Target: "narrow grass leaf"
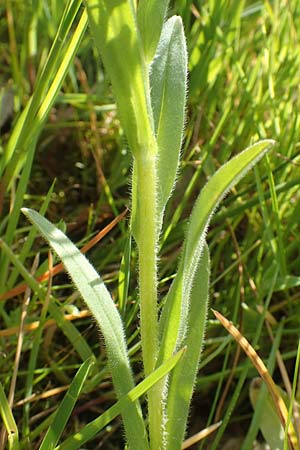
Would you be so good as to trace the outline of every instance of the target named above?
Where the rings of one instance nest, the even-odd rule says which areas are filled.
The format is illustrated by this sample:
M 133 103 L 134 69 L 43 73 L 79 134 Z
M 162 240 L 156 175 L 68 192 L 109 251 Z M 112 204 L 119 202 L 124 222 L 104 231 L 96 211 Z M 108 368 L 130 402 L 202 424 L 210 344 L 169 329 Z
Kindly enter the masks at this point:
M 36 141 L 34 139 L 27 148 L 27 158 L 20 177 L 19 182 L 17 186 L 16 195 L 12 210 L 10 212 L 7 225 L 4 239 L 7 244 L 11 247 L 15 236 L 15 234 L 20 214 L 21 207 L 23 206 L 24 197 L 30 177 L 31 170 L 34 156 Z M 1 271 L 0 276 L 0 288 L 2 292 L 7 288 L 6 282 L 8 275 L 8 260 L 4 254 L 2 254 L 0 260 Z
M 150 70 L 151 102 L 152 106 L 155 130 L 158 147 L 157 167 L 159 183 L 158 190 L 159 213 L 162 213 L 174 185 L 178 166 L 184 125 L 186 93 L 187 75 L 187 54 L 186 45 L 182 21 L 180 17 L 174 16 L 165 23 L 163 29 L 155 57 L 151 65 Z
M 184 438 L 190 403 L 199 363 L 203 342 L 206 321 L 208 302 L 208 296 L 210 268 L 209 253 L 207 245 L 205 245 L 195 277 L 190 300 L 190 309 L 189 313 L 186 337 L 184 341 L 186 347 L 186 351 L 182 358 L 172 372 L 170 377 L 169 384 L 167 404 L 167 434 L 168 440 L 166 450 L 181 450 L 181 444 Z
M 279 418 L 270 395 L 268 393 L 266 387 L 263 383 L 262 378 L 255 378 L 251 381 L 249 392 L 251 403 L 255 412 L 259 406 L 260 406 L 259 427 L 267 443 L 269 444 L 271 448 L 275 448 L 279 450 L 283 450 L 284 446 L 283 442 L 284 440 L 284 432 Z
M 178 272 L 168 293 L 165 305 L 162 312 L 160 327 L 162 337 L 162 341 L 158 362 L 162 361 L 170 356 L 176 347 L 176 345 L 180 346 L 186 332 L 189 307 L 189 300 L 196 270 L 198 266 L 200 257 L 202 253 L 205 240 L 205 235 L 212 215 L 222 199 L 226 194 L 264 154 L 270 150 L 274 145 L 274 140 L 263 140 L 251 146 L 233 158 L 219 169 L 209 180 L 200 193 L 197 199 L 191 215 Z
M 287 408 L 280 391 L 278 389 L 264 363 L 247 340 L 232 323 L 218 312 L 213 310 L 214 314 L 228 332 L 232 335 L 247 355 L 259 373 L 266 385 L 271 399 L 273 403 L 274 409 L 277 413 L 281 423 L 284 429 L 287 423 L 288 415 Z M 290 423 L 287 432 L 289 446 L 290 450 L 294 449 L 293 441 L 294 442 L 296 438 L 295 430 L 292 423 Z
M 82 39 L 87 25 L 87 16 L 84 10 L 78 24 L 68 43 L 64 46 L 64 40 L 68 36 L 68 32 L 75 18 L 80 2 L 76 1 L 71 2 L 74 4 L 74 8 L 67 7 L 63 19 L 68 21 L 67 25 L 60 27 L 59 30 L 62 34 L 58 35 L 54 43 L 55 51 L 50 52 L 48 63 L 42 73 L 40 81 L 38 85 L 39 89 L 36 90 L 26 106 L 15 127 L 8 144 L 4 161 L 7 164 L 0 187 L 0 194 L 3 195 L 7 187 L 20 170 L 25 160 L 27 151 L 27 147 L 31 141 L 37 139 L 52 107 Z M 57 59 L 62 57 L 59 63 Z M 49 85 L 50 80 L 52 80 L 51 84 Z
M 23 212 L 39 230 L 41 233 L 61 259 L 71 277 L 96 320 L 104 337 L 106 346 L 107 353 L 114 384 L 118 398 L 124 395 L 134 387 L 133 379 L 128 357 L 123 327 L 121 319 L 116 307 L 111 297 L 102 280 L 93 267 L 85 257 L 69 239 L 59 230 L 47 220 L 34 211 L 24 208 Z M 126 430 L 126 434 L 131 448 L 137 450 L 148 449 L 148 445 L 145 428 L 140 408 L 138 404 L 133 404 L 126 413 L 123 418 Z
M 138 5 L 137 16 L 139 32 L 140 32 L 143 44 L 144 53 L 148 64 L 152 59 L 155 53 L 162 29 L 164 20 L 169 2 L 169 0 L 160 0 L 159 2 L 156 0 L 140 0 Z
M 49 304 L 49 311 L 58 326 L 63 332 L 72 344 L 74 348 L 78 353 L 83 361 L 89 358 L 93 358 L 96 362 L 96 357 L 87 343 L 75 326 L 70 321 L 66 320 L 65 316 L 61 308 L 56 303 L 56 299 L 51 295 L 51 301 Z M 3 253 L 8 257 L 19 273 L 24 279 L 26 283 L 39 298 L 41 302 L 44 302 L 46 295 L 46 289 L 40 285 L 36 279 L 29 273 L 17 256 L 12 250 L 4 241 L 0 239 L 0 247 Z M 41 330 L 37 330 L 37 333 L 33 342 L 32 350 L 29 362 L 29 370 L 28 377 L 33 377 L 35 365 L 35 363 L 31 364 L 32 358 L 32 354 L 35 353 L 35 358 L 37 358 L 38 349 L 40 344 L 39 338 Z
M 124 251 L 121 262 L 118 283 L 118 294 L 119 308 L 122 315 L 124 316 L 126 308 L 128 292 L 130 275 L 130 269 L 131 247 L 131 236 L 129 235 L 126 239 Z
M 266 405 L 266 401 L 271 402 L 271 397 L 267 394 L 266 387 L 260 378 L 255 378 L 250 382 L 249 392 L 250 400 L 252 404 L 254 412 L 252 416 L 250 425 L 248 429 L 247 434 L 244 439 L 241 450 L 252 450 L 254 442 L 261 427 L 261 423 L 265 421 L 264 416 L 266 411 L 267 419 L 268 422 L 269 418 L 272 423 L 272 413 L 268 412 L 269 406 Z M 282 321 L 277 328 L 276 333 L 268 359 L 267 364 L 267 368 L 271 375 L 273 374 L 276 363 L 276 355 L 282 341 L 282 335 L 284 327 Z M 278 415 L 277 416 L 278 423 L 283 437 L 283 432 Z M 278 436 L 274 429 L 274 441 Z M 268 311 L 265 310 L 265 314 L 261 314 L 263 318 Z M 274 407 L 272 411 L 276 414 Z M 278 439 L 277 444 L 280 443 Z
M 22 264 L 26 259 L 30 251 L 34 240 L 36 235 L 36 230 L 33 226 L 22 248 L 21 252 L 18 257 Z M 55 180 L 51 185 L 40 208 L 39 213 L 44 216 L 48 208 L 55 185 Z M 15 268 L 11 273 L 9 278 L 7 282 L 7 289 L 11 289 L 15 286 L 18 275 L 18 272 Z M 25 287 L 24 290 L 25 292 Z
M 83 363 L 77 372 L 66 394 L 60 404 L 53 420 L 43 440 L 39 450 L 50 450 L 54 449 L 60 437 L 64 430 L 66 424 L 74 408 L 76 402 L 82 390 L 85 381 L 87 377 L 93 362 L 91 358 Z
M 4 390 L 2 385 L 0 382 L 0 413 L 6 430 L 8 435 L 9 450 L 19 450 L 19 439 L 18 428 L 15 421 Z
M 299 450 L 300 446 L 300 429 L 299 406 L 299 402 L 297 402 L 296 398 L 299 381 L 300 356 L 300 340 L 298 340 L 298 344 L 296 360 L 294 369 L 294 373 L 292 389 L 291 395 L 289 401 L 288 418 L 285 429 L 285 444 L 288 439 L 288 434 L 290 421 L 294 418 L 296 434 L 295 437 L 295 441 L 297 441 L 295 444 L 298 449 Z M 294 404 L 297 403 L 297 405 Z
M 22 146 L 22 150 L 24 153 L 27 149 L 23 147 L 24 143 L 31 134 L 33 123 L 38 110 L 47 92 L 51 80 L 59 67 L 60 59 L 63 53 L 62 48 L 66 41 L 71 27 L 75 19 L 81 4 L 81 0 L 70 0 L 67 4 L 59 25 L 54 41 L 42 71 L 36 83 L 33 94 L 15 125 L 5 150 L 5 154 L 1 161 L 1 170 L 9 162 L 14 152 L 18 150 L 18 147 Z
M 126 395 L 122 397 L 119 401 L 98 418 L 91 422 L 56 448 L 56 450 L 76 450 L 86 442 L 90 440 L 109 423 L 119 415 L 127 411 L 129 407 L 133 404 L 154 385 L 173 369 L 177 364 L 182 356 L 184 355 L 185 349 L 183 348 L 174 355 L 134 388 Z

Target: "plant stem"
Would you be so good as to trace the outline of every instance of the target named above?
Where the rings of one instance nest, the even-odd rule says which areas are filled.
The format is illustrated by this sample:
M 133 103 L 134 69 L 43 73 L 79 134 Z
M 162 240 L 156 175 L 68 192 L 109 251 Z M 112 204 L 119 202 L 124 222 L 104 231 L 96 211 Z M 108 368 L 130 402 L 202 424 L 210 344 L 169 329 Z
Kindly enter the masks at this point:
M 156 362 L 158 347 L 157 305 L 156 254 L 156 249 L 157 245 L 156 238 L 156 214 L 155 161 L 155 157 L 151 155 L 142 158 L 137 164 L 138 194 L 138 210 L 139 236 L 138 240 L 139 256 L 139 277 L 141 334 L 143 353 L 143 357 L 145 376 L 147 376 L 154 370 Z
M 137 174 L 137 200 L 138 228 L 139 272 L 140 308 L 141 337 L 145 378 L 154 371 L 156 364 L 158 352 L 158 323 L 157 300 L 157 247 L 158 233 L 157 229 L 156 198 L 156 164 L 154 152 L 142 153 L 142 158 L 138 158 L 136 166 Z M 160 450 L 162 443 L 162 384 L 158 382 L 148 393 L 149 430 L 150 434 L 150 443 L 151 449 Z

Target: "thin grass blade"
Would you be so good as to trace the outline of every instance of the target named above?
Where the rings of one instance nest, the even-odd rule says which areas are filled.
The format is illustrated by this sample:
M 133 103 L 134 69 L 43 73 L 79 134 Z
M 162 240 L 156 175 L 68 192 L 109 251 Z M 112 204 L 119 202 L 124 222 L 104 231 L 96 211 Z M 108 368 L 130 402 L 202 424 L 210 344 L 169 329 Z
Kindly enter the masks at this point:
M 250 385 L 249 394 L 254 411 L 259 407 L 260 414 L 258 418 L 259 427 L 266 441 L 270 446 L 270 448 L 275 448 L 279 450 L 283 450 L 284 446 L 283 442 L 284 440 L 284 432 L 281 423 L 270 396 L 261 378 L 254 378 Z
M 245 352 L 247 356 L 259 373 L 262 379 L 266 384 L 270 398 L 273 402 L 274 409 L 277 413 L 283 427 L 286 427 L 288 420 L 288 413 L 286 405 L 280 391 L 279 391 L 263 361 L 262 360 L 251 345 L 247 340 L 232 323 L 218 312 L 213 310 L 214 314 L 224 327 L 234 338 Z M 290 450 L 294 450 L 294 443 L 296 439 L 296 436 L 293 424 L 289 422 L 289 426 L 287 430 L 288 443 Z
M 83 363 L 77 372 L 66 394 L 61 402 L 53 420 L 43 440 L 39 450 L 53 450 L 59 439 L 64 430 L 66 424 L 74 408 L 76 402 L 82 390 L 85 381 L 87 377 L 93 362 L 91 358 Z
M 18 429 L 17 425 L 15 421 L 4 390 L 2 385 L 0 382 L 0 413 L 6 430 L 8 435 L 9 450 L 19 450 L 19 436 Z
M 115 418 L 122 413 L 127 411 L 129 407 L 133 404 L 154 385 L 171 371 L 177 364 L 182 356 L 184 355 L 185 349 L 183 348 L 174 355 L 134 388 L 126 395 L 122 397 L 119 401 L 99 417 L 87 425 L 79 432 L 69 438 L 55 449 L 58 450 L 75 450 L 82 446 L 86 442 L 90 440 L 100 431 Z
M 84 256 L 77 248 L 63 233 L 47 220 L 41 216 L 35 211 L 23 208 L 23 212 L 38 229 L 64 263 L 65 267 L 96 320 L 104 337 L 110 367 L 116 392 L 119 398 L 128 393 L 134 386 L 133 378 L 128 357 L 123 327 L 121 319 L 116 307 L 111 297 L 102 280 L 93 267 Z M 133 404 L 128 410 L 123 418 L 127 437 L 131 448 L 137 450 L 148 449 L 148 445 L 146 432 L 140 408 L 138 404 Z
M 43 72 L 44 77 L 38 85 L 42 87 L 33 94 L 17 123 L 12 136 L 8 144 L 4 161 L 7 165 L 0 186 L 0 194 L 3 195 L 5 189 L 11 182 L 13 178 L 20 170 L 25 160 L 28 144 L 37 138 L 52 107 L 72 61 L 77 51 L 87 26 L 87 16 L 85 11 L 84 11 L 74 32 L 68 44 L 62 48 L 62 43 L 59 35 L 54 44 L 56 52 L 64 56 L 57 66 L 57 55 L 50 52 L 49 65 Z M 67 15 L 67 20 L 74 20 L 77 10 L 77 4 L 74 11 L 72 10 L 69 18 Z M 71 23 L 66 27 L 62 27 L 63 38 L 68 34 L 68 28 L 73 24 Z M 49 79 L 53 80 L 49 86 Z
M 118 283 L 118 294 L 119 308 L 122 316 L 124 316 L 126 308 L 128 292 L 129 287 L 130 269 L 131 247 L 131 236 L 129 235 L 126 239 L 126 241 L 121 263 L 120 268 Z
M 96 358 L 86 341 L 82 336 L 74 325 L 70 321 L 66 320 L 65 316 L 61 308 L 56 303 L 56 299 L 51 295 L 51 301 L 49 304 L 49 310 L 51 315 L 60 329 L 62 330 L 84 362 L 87 358 L 93 358 L 96 362 Z M 29 273 L 17 256 L 12 250 L 4 241 L 0 239 L 0 247 L 3 253 L 8 257 L 19 273 L 24 279 L 27 285 L 31 288 L 33 292 L 37 294 L 41 302 L 44 302 L 46 295 L 46 289 L 40 285 L 36 279 Z M 39 334 L 39 330 L 37 330 L 36 338 L 33 343 L 31 356 L 34 351 L 37 359 L 37 354 L 40 343 L 40 339 L 38 339 Z M 30 355 L 29 366 L 29 371 L 28 376 L 33 376 L 35 364 L 31 364 L 31 357 Z M 32 368 L 32 374 L 30 371 Z

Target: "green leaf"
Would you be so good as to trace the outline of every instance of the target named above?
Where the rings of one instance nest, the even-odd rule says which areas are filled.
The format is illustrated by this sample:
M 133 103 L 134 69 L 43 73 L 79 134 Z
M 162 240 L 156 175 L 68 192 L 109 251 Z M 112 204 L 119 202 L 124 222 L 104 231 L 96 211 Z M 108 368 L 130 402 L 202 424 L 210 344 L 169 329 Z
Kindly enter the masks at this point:
M 184 123 L 185 111 L 187 76 L 187 53 L 183 25 L 180 17 L 174 16 L 165 23 L 163 29 L 157 50 L 150 71 L 151 99 L 156 137 L 158 146 L 157 168 L 159 184 L 158 185 L 158 192 L 159 212 L 162 212 L 171 193 L 175 181 L 179 160 Z
M 138 6 L 137 15 L 138 25 L 142 40 L 143 44 L 144 51 L 147 62 L 151 61 L 155 53 L 158 42 L 160 37 L 163 24 L 169 2 L 169 0 L 140 0 Z
M 0 173 L 2 174 L 4 169 L 7 165 L 2 182 L 6 186 L 12 182 L 14 176 L 18 174 L 26 159 L 28 145 L 37 138 L 51 109 L 75 55 L 85 31 L 87 23 L 86 11 L 83 12 L 78 24 L 75 29 L 74 33 L 70 34 L 70 30 L 75 21 L 76 16 L 81 3 L 80 0 L 75 0 L 68 3 L 65 9 L 56 34 L 55 39 L 51 48 L 44 67 L 39 77 L 33 94 L 16 123 L 14 127 L 3 156 L 0 162 Z
M 130 269 L 131 247 L 131 234 L 126 239 L 124 250 L 121 262 L 119 274 L 118 285 L 118 298 L 119 308 L 122 316 L 124 317 L 126 308 L 128 292 L 130 275 Z
M 202 349 L 207 314 L 210 265 L 208 246 L 205 244 L 197 271 L 194 278 L 194 284 L 192 288 L 190 300 L 190 308 L 187 327 L 187 332 L 184 344 L 187 350 L 171 374 L 169 382 L 167 405 L 167 415 L 168 419 L 166 427 L 168 440 L 166 450 L 180 450 L 184 435 L 189 411 L 189 407 L 192 395 Z
M 72 412 L 76 402 L 82 390 L 83 386 L 93 362 L 92 359 L 89 359 L 84 362 L 79 369 L 74 377 L 70 386 L 66 394 L 61 402 L 53 420 L 43 440 L 39 450 L 50 450 L 54 449 L 60 437 L 64 430 L 66 424 Z
M 270 140 L 263 140 L 251 146 L 233 158 L 219 169 L 209 180 L 200 193 L 193 209 L 190 219 L 181 259 L 178 271 L 171 287 L 168 293 L 165 305 L 163 309 L 160 324 L 160 328 L 162 336 L 162 342 L 158 361 L 159 363 L 170 356 L 176 347 L 181 345 L 187 329 L 187 323 L 191 291 L 195 275 L 203 249 L 205 241 L 205 235 L 211 218 L 215 210 L 224 196 L 245 174 L 267 152 L 274 146 L 274 141 Z
M 2 385 L 0 382 L 0 412 L 6 431 L 8 435 L 9 450 L 19 450 L 19 439 L 18 428 L 15 421 L 4 390 Z
M 93 358 L 96 362 L 96 358 L 86 341 L 79 332 L 73 323 L 67 320 L 61 308 L 57 306 L 55 297 L 51 296 L 51 301 L 48 306 L 51 315 L 58 326 L 69 340 L 84 362 L 86 359 Z M 17 255 L 13 251 L 4 241 L 0 239 L 0 246 L 2 253 L 8 257 L 19 273 L 23 278 L 25 282 L 39 298 L 41 302 L 44 302 L 47 295 L 47 291 L 27 270 L 22 263 Z M 25 391 L 28 395 L 27 386 L 32 386 L 32 383 L 27 379 L 33 377 L 35 364 L 40 343 L 40 339 L 43 328 L 43 309 L 42 311 L 40 324 L 38 329 L 36 330 L 29 360 L 28 372 Z
M 127 411 L 129 407 L 133 404 L 154 385 L 175 367 L 186 350 L 182 349 L 174 355 L 134 388 L 126 395 L 122 397 L 119 401 L 98 418 L 88 424 L 77 433 L 58 446 L 56 450 L 75 450 L 91 439 L 108 424 L 120 414 Z
M 104 337 L 108 359 L 116 392 L 119 397 L 123 396 L 133 388 L 134 384 L 127 352 L 126 344 L 122 322 L 116 307 L 111 297 L 102 280 L 93 267 L 86 258 L 68 238 L 63 233 L 47 220 L 32 210 L 23 208 L 22 210 L 49 243 L 53 249 L 61 259 L 64 265 L 96 320 Z M 136 404 L 131 406 L 123 418 L 127 437 L 131 448 L 137 450 L 148 449 L 148 446 L 145 428 L 139 405 Z
M 135 156 L 156 151 L 156 143 L 153 135 L 152 114 L 151 108 L 148 71 L 143 52 L 141 40 L 137 29 L 135 8 L 131 0 L 86 0 L 85 3 L 87 8 L 90 27 L 104 64 L 112 84 L 118 107 L 122 124 L 132 151 Z
M 267 443 L 270 445 L 271 449 L 282 450 L 284 449 L 284 431 L 281 422 L 270 395 L 266 389 L 261 378 L 254 378 L 250 385 L 249 394 L 252 406 L 255 411 L 256 405 L 260 404 L 261 408 L 260 409 L 261 413 L 260 418 L 260 428 L 263 435 Z

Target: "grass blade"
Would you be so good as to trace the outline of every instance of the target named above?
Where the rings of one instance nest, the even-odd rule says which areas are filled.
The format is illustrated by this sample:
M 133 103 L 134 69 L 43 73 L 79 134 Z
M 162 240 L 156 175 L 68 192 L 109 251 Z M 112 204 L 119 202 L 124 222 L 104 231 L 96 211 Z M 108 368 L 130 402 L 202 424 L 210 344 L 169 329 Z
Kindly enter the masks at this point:
M 19 441 L 18 428 L 15 421 L 10 407 L 2 385 L 0 382 L 0 413 L 6 430 L 8 435 L 9 450 L 19 450 Z
M 114 303 L 110 295 L 103 282 L 93 267 L 85 257 L 69 239 L 59 230 L 47 220 L 34 211 L 24 208 L 23 212 L 39 230 L 41 233 L 61 259 L 82 296 L 95 318 L 100 328 L 105 340 L 107 353 L 114 384 L 118 397 L 123 396 L 134 387 L 133 379 L 128 357 L 123 327 L 120 316 Z M 148 448 L 146 433 L 139 405 L 134 403 L 123 418 L 125 426 L 128 440 L 132 449 L 142 450 Z
M 77 449 L 86 442 L 91 439 L 102 429 L 115 418 L 122 413 L 127 411 L 129 407 L 137 401 L 141 395 L 145 394 L 149 389 L 175 367 L 186 350 L 182 349 L 174 355 L 151 374 L 134 388 L 126 395 L 122 397 L 119 401 L 98 418 L 93 421 L 84 427 L 81 431 L 67 439 L 67 440 L 58 446 L 56 450 L 75 450 Z
M 213 310 L 214 314 L 224 327 L 233 337 L 245 352 L 259 373 L 266 385 L 275 410 L 280 420 L 283 427 L 285 428 L 287 423 L 288 413 L 286 405 L 278 388 L 274 382 L 269 372 L 264 363 L 247 340 L 232 323 L 218 312 Z M 293 441 L 295 440 L 296 436 L 292 422 L 288 428 L 288 441 L 290 450 L 294 449 Z
M 54 50 L 50 52 L 48 63 L 43 72 L 37 89 L 30 100 L 15 126 L 14 131 L 9 141 L 4 159 L 5 164 L 7 165 L 0 186 L 0 195 L 4 195 L 5 189 L 11 182 L 13 178 L 20 170 L 25 160 L 27 151 L 27 147 L 29 143 L 37 138 L 56 98 L 72 61 L 77 51 L 85 31 L 87 24 L 87 17 L 84 11 L 67 47 L 62 49 L 62 42 L 66 37 L 77 12 L 80 3 L 77 0 L 72 2 L 72 8 L 67 7 L 63 19 L 67 21 L 67 25 L 61 26 L 58 32 L 63 34 L 58 35 L 53 45 Z M 57 63 L 57 59 L 60 55 L 64 55 L 59 65 Z M 49 80 L 54 79 L 49 87 Z
M 49 304 L 49 311 L 58 326 L 63 332 L 69 340 L 84 362 L 87 358 L 93 358 L 96 360 L 95 356 L 86 341 L 82 336 L 74 325 L 70 321 L 66 320 L 65 315 L 60 307 L 56 305 L 56 299 L 51 295 L 51 301 Z M 13 264 L 25 281 L 27 285 L 31 288 L 33 292 L 37 294 L 42 303 L 44 302 L 46 297 L 46 289 L 40 285 L 36 279 L 31 275 L 11 249 L 4 241 L 0 239 L 0 248 Z M 37 350 L 40 344 L 39 336 L 42 329 L 39 328 L 35 337 L 31 355 L 36 348 L 35 359 L 37 356 Z M 30 355 L 29 366 L 29 370 L 30 372 L 31 357 Z M 35 367 L 34 363 L 31 367 Z
M 50 450 L 54 449 L 59 439 L 72 412 L 76 402 L 82 390 L 83 386 L 93 362 L 91 358 L 83 363 L 77 372 L 66 394 L 61 402 L 53 420 L 53 421 L 46 434 L 39 449 L 40 450 Z
M 283 443 L 284 435 L 282 426 L 279 418 L 277 412 L 276 412 L 270 395 L 268 395 L 266 387 L 263 383 L 262 378 L 254 378 L 250 385 L 249 394 L 254 411 L 256 412 L 258 407 L 260 408 L 260 415 L 258 419 L 259 423 L 258 425 L 266 441 L 270 446 L 271 448 L 275 448 L 279 450 L 283 450 Z

